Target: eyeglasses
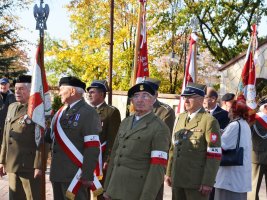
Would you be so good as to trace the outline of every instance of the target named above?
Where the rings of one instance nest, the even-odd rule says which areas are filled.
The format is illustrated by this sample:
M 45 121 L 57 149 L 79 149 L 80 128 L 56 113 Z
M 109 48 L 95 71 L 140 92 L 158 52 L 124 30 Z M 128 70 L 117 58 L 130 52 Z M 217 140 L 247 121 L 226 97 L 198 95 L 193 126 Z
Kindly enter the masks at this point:
M 146 93 L 144 94 L 134 94 L 131 98 L 135 100 L 141 98 L 143 100 L 147 100 L 151 98 L 153 96 L 151 95 Z

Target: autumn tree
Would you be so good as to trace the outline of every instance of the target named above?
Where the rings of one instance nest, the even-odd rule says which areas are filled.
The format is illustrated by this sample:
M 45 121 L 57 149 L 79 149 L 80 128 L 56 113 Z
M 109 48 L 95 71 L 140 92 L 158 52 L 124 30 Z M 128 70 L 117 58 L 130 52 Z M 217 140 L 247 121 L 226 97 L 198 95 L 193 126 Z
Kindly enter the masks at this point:
M 195 15 L 199 19 L 201 36 L 202 48 L 207 48 L 210 52 L 222 65 L 246 49 L 247 47 L 251 31 L 251 25 L 260 21 L 262 17 L 267 15 L 267 8 L 263 0 L 247 0 L 241 1 L 237 0 L 227 1 L 225 0 L 221 1 L 209 0 L 203 1 L 185 0 L 185 5 L 184 10 L 191 15 Z
M 254 16 L 258 16 L 258 19 L 267 12 L 262 1 L 220 1 L 187 1 L 173 0 L 163 1 L 151 0 L 147 2 L 147 23 L 149 64 L 150 76 L 161 79 L 162 83 L 159 91 L 170 93 L 179 93 L 181 86 L 188 48 L 189 37 L 192 30 L 189 25 L 190 20 L 194 15 L 199 19 L 200 27 L 198 34 L 199 38 L 198 42 L 199 46 L 198 53 L 200 54 L 207 48 L 217 61 L 224 63 L 246 49 L 249 33 L 249 28 L 253 21 Z M 69 74 L 78 76 L 88 83 L 95 79 L 108 79 L 109 57 L 109 29 L 110 21 L 109 17 L 110 9 L 110 1 L 102 0 L 96 2 L 92 0 L 73 0 L 68 6 L 72 28 L 71 41 L 48 40 L 47 53 L 48 58 L 46 62 L 51 74 Z M 117 0 L 115 3 L 113 77 L 113 89 L 127 90 L 130 85 L 130 78 L 133 66 L 136 32 L 138 9 L 139 2 L 135 0 Z
M 16 9 L 22 9 L 26 7 L 30 1 L 26 1 L 18 0 L 14 1 L 10 0 L 2 0 L 0 3 L 0 77 L 5 76 L 9 78 L 13 78 L 20 74 L 25 73 L 27 70 L 26 65 L 27 67 L 28 61 L 27 56 L 25 51 L 18 47 L 24 43 L 18 36 L 17 31 L 20 27 L 17 23 L 17 17 L 11 13 Z

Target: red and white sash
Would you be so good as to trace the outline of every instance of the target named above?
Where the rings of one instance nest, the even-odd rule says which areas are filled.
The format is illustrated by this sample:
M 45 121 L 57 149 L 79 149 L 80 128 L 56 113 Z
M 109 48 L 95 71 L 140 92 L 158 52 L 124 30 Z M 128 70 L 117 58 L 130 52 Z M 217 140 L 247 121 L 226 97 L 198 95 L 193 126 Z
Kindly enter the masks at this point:
M 256 112 L 255 118 L 263 127 L 267 129 L 267 119 L 266 115 L 263 114 L 265 113 L 259 112 L 257 114 Z
M 64 151 L 68 157 L 72 160 L 75 165 L 79 167 L 79 168 L 76 174 L 72 180 L 67 190 L 66 195 L 69 199 L 74 199 L 81 185 L 80 178 L 82 174 L 82 170 L 81 169 L 83 162 L 83 156 L 79 151 L 73 144 L 66 135 L 62 128 L 60 124 L 60 119 L 64 110 L 67 108 L 63 107 L 57 112 L 54 129 L 55 137 L 57 141 Z M 100 149 L 100 144 L 99 137 L 98 135 L 89 135 L 84 137 L 84 146 L 87 147 L 99 147 Z M 102 193 L 103 189 L 98 179 L 94 173 L 94 179 L 93 184 L 90 188 L 94 194 L 96 196 Z
M 96 176 L 97 176 L 99 180 L 102 180 L 103 178 L 103 156 L 102 156 L 106 149 L 106 145 L 107 143 L 106 141 L 102 143 L 101 146 L 99 155 L 98 162 L 96 168 L 94 172 Z

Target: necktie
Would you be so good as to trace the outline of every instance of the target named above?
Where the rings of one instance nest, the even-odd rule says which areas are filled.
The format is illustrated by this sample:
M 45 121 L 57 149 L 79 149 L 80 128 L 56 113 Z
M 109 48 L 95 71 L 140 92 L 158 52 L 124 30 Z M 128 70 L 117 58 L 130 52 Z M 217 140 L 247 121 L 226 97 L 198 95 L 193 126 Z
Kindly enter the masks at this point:
M 190 116 L 187 116 L 186 120 L 186 124 L 188 124 L 190 120 Z

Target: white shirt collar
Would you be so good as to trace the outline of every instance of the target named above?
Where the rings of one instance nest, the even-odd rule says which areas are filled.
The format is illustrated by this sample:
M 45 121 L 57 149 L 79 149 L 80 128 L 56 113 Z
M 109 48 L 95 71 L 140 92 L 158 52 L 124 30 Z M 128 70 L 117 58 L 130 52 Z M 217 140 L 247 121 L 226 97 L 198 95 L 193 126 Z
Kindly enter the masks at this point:
M 202 108 L 199 109 L 193 113 L 189 114 L 188 112 L 188 117 L 190 117 L 190 122 Z
M 216 107 L 215 105 L 214 109 L 209 110 L 210 114 L 214 114 L 213 113 L 216 109 L 218 105 L 216 103 Z

